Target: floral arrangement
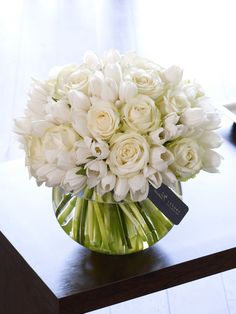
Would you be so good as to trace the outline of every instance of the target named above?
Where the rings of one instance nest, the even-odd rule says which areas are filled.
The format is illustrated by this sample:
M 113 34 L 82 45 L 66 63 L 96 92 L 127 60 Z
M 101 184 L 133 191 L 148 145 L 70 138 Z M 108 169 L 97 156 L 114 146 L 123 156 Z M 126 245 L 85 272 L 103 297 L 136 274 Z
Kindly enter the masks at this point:
M 86 53 L 81 65 L 74 64 L 53 68 L 45 81 L 34 80 L 24 117 L 16 120 L 15 129 L 26 153 L 26 163 L 32 176 L 36 178 L 38 185 L 44 183 L 50 187 L 61 187 L 65 193 L 70 193 L 71 197 L 88 189 L 95 191 L 98 196 L 110 194 L 116 202 L 127 200 L 141 202 L 147 198 L 150 184 L 157 189 L 163 183 L 170 187 L 174 187 L 177 181 L 185 181 L 196 176 L 202 170 L 216 173 L 222 157 L 213 150 L 221 144 L 221 138 L 213 131 L 220 126 L 220 117 L 209 101 L 199 84 L 183 79 L 183 71 L 177 66 L 164 68 L 155 63 L 140 57 L 133 53 L 121 55 L 116 50 L 109 50 L 101 59 L 91 52 Z

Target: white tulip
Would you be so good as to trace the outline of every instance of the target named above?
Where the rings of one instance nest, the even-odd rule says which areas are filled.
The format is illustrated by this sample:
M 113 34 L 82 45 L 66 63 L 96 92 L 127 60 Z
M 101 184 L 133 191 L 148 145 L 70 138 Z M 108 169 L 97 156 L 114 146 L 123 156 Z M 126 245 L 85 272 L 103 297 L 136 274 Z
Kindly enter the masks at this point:
M 164 72 L 162 74 L 165 82 L 173 85 L 177 85 L 182 79 L 183 74 L 183 70 L 179 67 L 174 65 L 164 70 Z
M 119 84 L 122 78 L 122 71 L 120 65 L 117 63 L 110 63 L 108 64 L 107 64 L 104 70 L 104 74 L 106 78 L 108 78 L 112 79 L 118 84 Z
M 70 169 L 66 172 L 63 182 L 63 186 L 66 192 L 71 192 L 72 190 L 75 194 L 80 192 L 85 188 L 87 180 L 87 178 L 86 176 L 75 174 L 82 168 L 76 168 L 78 167 Z
M 113 102 L 114 103 L 118 98 L 118 88 L 117 84 L 114 79 L 109 78 L 105 78 L 105 79 L 102 85 L 101 96 L 101 98 L 105 101 Z
M 87 67 L 94 70 L 100 67 L 101 66 L 100 63 L 99 59 L 94 52 L 90 51 L 87 51 L 84 56 L 83 59 L 83 60 Z
M 205 171 L 213 173 L 219 172 L 219 170 L 217 169 L 220 165 L 221 164 L 221 160 L 223 159 L 221 155 L 216 152 L 212 150 L 209 149 L 204 151 L 202 160 L 203 168 Z
M 116 176 L 109 171 L 108 171 L 107 175 L 101 179 L 100 183 L 97 186 L 97 190 L 98 194 L 102 196 L 103 195 L 113 190 L 115 186 L 116 182 Z
M 129 179 L 128 178 L 128 183 L 130 190 L 130 195 L 132 200 L 136 202 L 138 202 L 142 201 L 147 198 L 149 190 L 149 187 L 148 182 L 144 175 L 143 174 L 139 174 Z
M 169 139 L 167 140 L 172 140 L 184 134 L 185 134 L 186 130 L 186 126 L 185 126 L 181 124 L 177 124 L 179 120 L 179 116 L 175 113 L 177 112 L 172 112 L 165 116 L 163 120 L 164 120 L 163 123 L 165 129 L 168 133 L 169 135 Z
M 119 97 L 120 101 L 124 103 L 124 102 L 128 102 L 129 100 L 133 98 L 138 94 L 138 90 L 137 85 L 130 81 L 124 81 L 122 82 L 121 82 L 119 90 Z
M 55 125 L 53 123 L 43 120 L 36 121 L 38 120 L 34 121 L 32 121 L 31 126 L 31 135 L 38 137 L 42 137 L 49 129 L 54 127 Z
M 219 147 L 222 143 L 223 142 L 221 136 L 216 133 L 212 131 L 204 131 L 198 139 L 197 139 L 200 144 L 206 148 L 215 148 Z
M 69 102 L 71 106 L 72 110 L 77 111 L 83 110 L 84 111 L 88 111 L 91 105 L 90 101 L 88 96 L 87 96 L 83 93 L 79 91 L 75 90 L 71 90 L 68 92 L 68 96 Z
M 70 123 L 71 119 L 71 112 L 69 107 L 66 101 L 62 100 L 57 101 L 57 102 L 52 99 L 50 99 L 45 107 L 46 114 L 46 118 L 47 120 L 56 124 Z
M 76 165 L 81 165 L 86 163 L 90 161 L 89 157 L 93 156 L 92 155 L 91 149 L 88 146 L 84 140 L 80 140 L 76 145 L 77 149 L 76 150 Z
M 149 162 L 151 167 L 152 167 L 158 171 L 165 171 L 168 167 L 174 160 L 174 158 L 171 152 L 165 147 L 161 145 L 152 146 L 150 152 L 150 158 Z
M 121 57 L 120 52 L 119 54 L 118 50 L 114 49 L 109 49 L 111 50 L 106 51 L 104 55 L 103 61 L 105 65 L 109 63 L 115 63 L 120 61 Z
M 129 186 L 128 181 L 127 179 L 118 177 L 116 181 L 116 183 L 114 189 L 114 197 L 115 201 L 119 202 L 120 201 L 124 200 L 127 195 L 129 191 Z
M 148 137 L 151 143 L 155 145 L 158 144 L 158 145 L 162 145 L 169 140 L 170 136 L 170 135 L 169 131 L 161 127 L 160 126 L 157 130 L 150 132 L 149 137 Z
M 148 180 L 156 189 L 160 187 L 162 183 L 162 177 L 159 171 L 158 173 L 157 170 L 149 166 L 146 166 L 143 171 L 144 176 L 145 176 Z
M 221 120 L 220 115 L 217 111 L 212 111 L 214 112 L 207 112 L 206 114 L 206 118 L 204 124 L 204 128 L 207 130 L 214 130 L 220 127 Z
M 200 126 L 203 122 L 205 118 L 205 114 L 203 110 L 200 108 L 187 108 L 187 109 L 183 111 L 183 112 L 180 116 L 180 122 L 190 127 L 196 127 Z
M 90 188 L 91 188 L 95 187 L 100 181 L 101 179 L 107 175 L 107 166 L 105 162 L 101 160 L 95 160 L 88 162 L 85 166 L 86 172 L 87 178 L 88 176 L 87 183 Z
M 176 185 L 178 180 L 177 179 L 174 173 L 169 169 L 167 169 L 167 170 L 161 173 L 163 183 L 168 186 L 171 187 L 175 188 Z
M 109 153 L 109 147 L 107 143 L 103 141 L 99 140 L 97 141 L 93 141 L 91 145 L 91 149 L 92 155 L 98 159 L 106 159 L 108 157 Z
M 89 94 L 96 97 L 101 97 L 102 88 L 104 83 L 104 76 L 102 72 L 98 71 L 94 73 L 94 75 L 90 77 L 89 84 Z

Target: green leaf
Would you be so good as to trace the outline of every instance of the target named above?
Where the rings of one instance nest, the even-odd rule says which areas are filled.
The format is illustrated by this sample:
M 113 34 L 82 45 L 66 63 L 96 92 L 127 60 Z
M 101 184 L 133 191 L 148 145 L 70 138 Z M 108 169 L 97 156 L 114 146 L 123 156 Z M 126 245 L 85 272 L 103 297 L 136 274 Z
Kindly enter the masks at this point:
M 80 168 L 76 173 L 78 175 L 86 175 L 86 170 L 84 168 Z

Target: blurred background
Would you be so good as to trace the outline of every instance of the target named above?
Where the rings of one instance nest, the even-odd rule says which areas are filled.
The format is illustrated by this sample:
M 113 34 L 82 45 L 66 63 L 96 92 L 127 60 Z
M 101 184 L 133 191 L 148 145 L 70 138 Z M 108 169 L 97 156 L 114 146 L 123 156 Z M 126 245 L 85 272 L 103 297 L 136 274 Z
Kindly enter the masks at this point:
M 204 88 L 215 106 L 236 102 L 236 20 L 235 16 L 236 8 L 235 0 L 214 1 L 208 0 L 181 0 L 177 1 L 145 0 L 32 0 L 0 0 L 0 89 L 1 93 L 0 114 L 0 162 L 22 157 L 24 153 L 19 150 L 12 131 L 12 125 L 13 118 L 22 115 L 27 99 L 27 94 L 32 77 L 40 79 L 46 78 L 48 71 L 52 66 L 73 63 L 81 63 L 85 50 L 92 50 L 100 56 L 108 48 L 116 48 L 122 53 L 129 51 L 135 51 L 140 55 L 151 59 L 164 66 L 176 64 L 184 68 L 184 78 L 196 79 Z M 182 314 L 189 313 L 213 314 L 236 313 L 236 275 L 234 270 L 223 274 L 211 277 L 111 307 L 95 312 L 100 313 L 137 313 Z

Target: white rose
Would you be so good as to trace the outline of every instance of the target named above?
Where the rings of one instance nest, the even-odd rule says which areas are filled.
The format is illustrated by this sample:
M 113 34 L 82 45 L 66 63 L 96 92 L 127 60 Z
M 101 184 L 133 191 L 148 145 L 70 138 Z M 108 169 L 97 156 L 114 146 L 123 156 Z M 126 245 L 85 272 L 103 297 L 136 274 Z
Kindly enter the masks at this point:
M 181 88 L 177 87 L 173 89 L 168 89 L 166 94 L 163 98 L 163 101 L 159 103 L 159 107 L 162 114 L 165 115 L 170 114 L 168 113 L 176 112 L 177 114 L 181 114 L 184 110 L 191 107 L 191 103 L 186 95 Z
M 86 95 L 88 92 L 88 87 L 89 79 L 91 72 L 87 69 L 82 69 L 75 65 L 69 65 L 64 67 L 63 67 L 60 72 L 59 72 L 55 81 L 55 85 L 54 98 L 59 99 L 66 94 L 69 90 L 74 89 L 78 90 L 85 93 Z
M 111 103 L 103 101 L 97 101 L 90 109 L 88 112 L 87 117 L 87 126 L 90 132 L 96 140 L 97 139 L 108 140 L 115 132 L 118 129 L 120 120 L 119 115 L 116 109 Z
M 149 146 L 147 142 L 144 137 L 138 134 L 133 133 L 129 133 L 121 134 L 121 133 L 114 136 L 111 140 L 110 154 L 108 157 L 107 162 L 112 172 L 119 177 L 124 178 L 129 178 L 134 176 L 138 174 L 147 164 L 149 160 Z
M 27 153 L 26 164 L 30 166 L 30 172 L 36 179 L 39 184 L 43 182 L 48 186 L 56 186 L 61 185 L 67 170 L 75 166 L 75 157 L 74 144 L 79 138 L 76 132 L 74 132 L 72 128 L 65 126 L 61 125 L 59 126 L 55 126 L 47 130 L 42 138 L 32 137 L 31 140 L 28 140 L 27 147 Z
M 202 150 L 196 141 L 189 138 L 183 138 L 179 140 L 172 143 L 168 145 L 168 149 L 171 151 L 174 156 L 174 162 L 169 166 L 179 180 L 184 181 L 188 180 L 190 178 L 194 177 L 202 168 Z
M 122 113 L 124 124 L 124 128 L 127 128 L 145 134 L 159 127 L 160 123 L 160 112 L 156 107 L 154 101 L 149 97 L 145 95 L 138 95 L 131 99 L 124 105 L 122 109 Z
M 129 73 L 130 78 L 136 85 L 140 94 L 143 94 L 148 96 L 154 99 L 155 100 L 156 99 L 162 94 L 163 90 L 163 84 L 159 76 L 157 71 L 151 70 L 136 69 L 132 69 Z

